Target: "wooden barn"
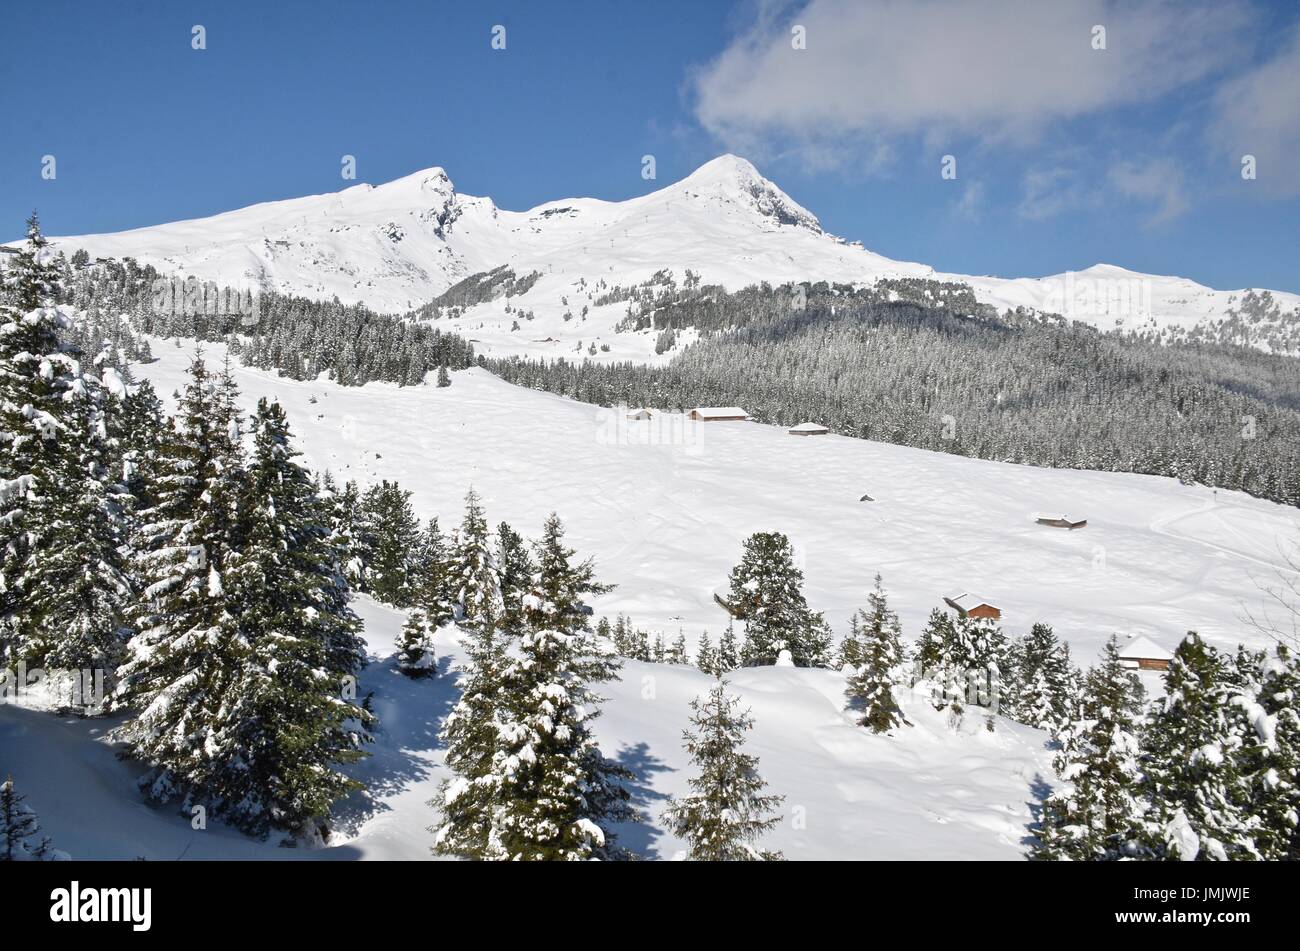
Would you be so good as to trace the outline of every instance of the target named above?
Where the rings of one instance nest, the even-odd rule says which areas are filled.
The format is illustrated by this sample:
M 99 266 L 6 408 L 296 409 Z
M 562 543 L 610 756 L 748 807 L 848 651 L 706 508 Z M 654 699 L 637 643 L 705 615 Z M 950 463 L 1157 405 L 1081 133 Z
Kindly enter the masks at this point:
M 1084 527 L 1088 524 L 1086 519 L 1078 519 L 1063 515 L 1046 515 L 1040 514 L 1036 516 L 1037 524 L 1044 525 L 1072 530 Z
M 749 416 L 743 408 L 737 407 L 696 407 L 687 413 L 689 419 L 699 421 L 711 421 L 748 420 Z
M 953 597 L 944 597 L 945 602 L 962 617 L 968 617 L 993 620 L 999 620 L 1003 614 L 999 608 L 976 596 L 968 593 L 964 593 Z
M 625 417 L 629 420 L 647 420 L 652 418 L 652 411 L 647 408 L 636 408 L 628 411 Z
M 1121 663 L 1129 669 L 1160 671 L 1167 670 L 1174 656 L 1172 652 L 1162 647 L 1145 636 L 1135 636 L 1119 648 L 1119 656 Z
M 790 434 L 798 436 L 808 436 L 829 434 L 829 428 L 812 422 L 804 422 L 793 427 L 788 431 Z

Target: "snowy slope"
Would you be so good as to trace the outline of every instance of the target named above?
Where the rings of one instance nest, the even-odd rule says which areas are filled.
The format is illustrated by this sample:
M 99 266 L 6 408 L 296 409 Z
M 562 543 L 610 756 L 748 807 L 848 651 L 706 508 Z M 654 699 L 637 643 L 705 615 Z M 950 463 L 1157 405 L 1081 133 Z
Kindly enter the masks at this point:
M 903 697 L 911 727 L 894 736 L 871 736 L 842 711 L 844 679 L 838 672 L 764 668 L 736 672 L 732 684 L 757 718 L 750 745 L 773 792 L 787 796 L 784 819 L 765 841 L 794 859 L 1013 859 L 1020 857 L 1038 799 L 1053 778 L 1044 733 L 1002 721 L 991 735 L 975 717 L 957 733 L 921 698 Z M 336 807 L 337 831 L 328 849 L 296 850 L 258 842 L 216 823 L 196 832 L 185 815 L 144 805 L 134 787 L 135 765 L 117 760 L 103 733 L 117 721 L 61 719 L 40 711 L 0 703 L 0 754 L 55 844 L 79 859 L 411 859 L 428 859 L 434 810 L 427 805 L 446 773 L 435 733 L 455 698 L 454 680 L 446 673 L 463 655 L 448 631 L 434 638 L 443 677 L 414 683 L 397 672 L 391 656 L 403 615 L 362 597 L 356 604 L 365 621 L 373 661 L 360 678 L 362 695 L 370 691 L 382 724 L 369 758 L 351 769 L 371 790 Z M 681 750 L 680 734 L 687 725 L 689 699 L 708 690 L 713 679 L 691 668 L 627 662 L 620 681 L 601 688 L 608 701 L 595 729 L 603 750 L 636 772 L 635 801 L 652 822 L 624 827 L 622 843 L 650 858 L 672 859 L 683 846 L 657 822 L 667 796 L 685 794 L 690 766 Z
M 1170 648 L 1190 626 L 1221 647 L 1263 639 L 1240 622 L 1299 529 L 1295 509 L 1151 477 L 1011 466 L 832 436 L 802 439 L 753 423 L 712 423 L 690 431 L 678 420 L 659 430 L 571 400 L 510 386 L 479 370 L 458 372 L 450 389 L 298 382 L 242 368 L 235 371 L 245 407 L 267 394 L 284 402 L 308 465 L 364 482 L 393 477 L 413 491 L 416 510 L 454 525 L 468 484 L 481 491 L 490 516 L 533 534 L 552 508 L 565 518 L 571 543 L 597 560 L 599 578 L 620 585 L 596 603 L 598 614 L 629 610 L 637 622 L 666 632 L 719 630 L 726 618 L 712 601 L 751 531 L 777 529 L 790 534 L 808 578 L 807 595 L 842 634 L 849 612 L 863 603 L 873 573 L 880 571 L 910 638 L 942 595 L 971 590 L 1003 607 L 1007 632 L 1019 635 L 1035 620 L 1050 620 L 1086 665 L 1110 632 L 1139 632 Z M 767 840 L 792 858 L 1019 858 L 1039 801 L 1054 782 L 1043 733 L 1001 721 L 992 735 L 973 717 L 956 731 L 919 696 L 903 698 L 912 727 L 881 738 L 855 727 L 843 710 L 844 677 L 836 672 L 762 667 L 735 672 L 732 681 L 758 722 L 750 744 L 773 791 L 786 796 L 784 819 Z M 0 771 L 11 772 L 57 846 L 80 858 L 420 859 L 428 857 L 433 796 L 445 773 L 436 734 L 455 697 L 449 671 L 462 657 L 452 629 L 434 639 L 444 677 L 415 683 L 397 674 L 392 655 L 403 614 L 362 597 L 357 600 L 373 661 L 360 679 L 383 723 L 368 759 L 352 768 L 371 790 L 338 805 L 335 837 L 326 849 L 290 850 L 251 840 L 217 823 L 195 832 L 186 817 L 144 805 L 132 785 L 138 767 L 119 760 L 104 734 L 114 721 L 64 719 L 11 704 L 0 704 Z M 673 858 L 682 846 L 657 824 L 666 796 L 684 793 L 690 772 L 679 742 L 691 698 L 707 689 L 709 678 L 690 668 L 628 662 L 596 727 L 603 748 L 637 773 L 636 800 L 652 822 L 624 829 L 625 844 L 653 858 Z M 181 384 L 190 349 L 154 340 L 159 361 L 142 369 L 165 397 Z M 1069 532 L 1034 525 L 1033 512 L 1067 510 L 1090 521 L 1084 530 Z
M 449 389 L 372 384 L 352 389 L 324 381 L 295 381 L 240 367 L 235 371 L 244 404 L 251 410 L 259 396 L 274 396 L 285 406 L 308 465 L 365 484 L 394 478 L 413 493 L 416 512 L 454 526 L 471 483 L 482 495 L 492 524 L 504 519 L 526 535 L 535 535 L 552 509 L 566 521 L 573 546 L 596 557 L 601 578 L 619 586 L 595 603 L 599 613 L 629 612 L 637 622 L 675 635 L 680 625 L 692 637 L 707 627 L 715 636 L 726 620 L 711 595 L 724 586 L 748 533 L 775 529 L 789 534 L 807 576 L 809 600 L 841 633 L 879 571 L 911 638 L 943 596 L 971 591 L 1003 608 L 1009 632 L 1020 634 L 1037 620 L 1049 621 L 1088 664 L 1111 633 L 1143 633 L 1170 648 L 1191 628 L 1221 647 L 1259 638 L 1241 619 L 1244 609 L 1261 609 L 1260 585 L 1273 581 L 1284 550 L 1300 539 L 1300 512 L 1274 503 L 1151 476 L 1038 468 L 977 460 L 839 436 L 793 437 L 780 428 L 739 421 L 688 425 L 680 417 L 628 422 L 621 413 L 510 385 L 477 368 L 456 373 Z M 159 361 L 140 369 L 166 398 L 182 385 L 191 348 L 154 340 Z M 1088 521 L 1087 529 L 1066 531 L 1034 524 L 1036 511 L 1067 511 Z M 222 347 L 209 346 L 209 360 L 220 362 Z
M 1056 312 L 1106 328 L 1145 329 L 1190 328 L 1222 316 L 1242 292 L 1211 290 L 1187 279 L 1139 274 L 1100 264 L 1069 277 L 1007 279 L 943 274 L 921 264 L 896 262 L 824 232 L 816 218 L 740 157 L 724 155 L 707 163 L 687 178 L 646 195 L 620 202 L 581 198 L 550 202 L 524 212 L 502 211 L 489 199 L 460 195 L 442 168 L 424 170 L 379 186 L 356 185 L 335 193 L 261 204 L 211 217 L 112 234 L 55 238 L 54 243 L 68 252 L 84 247 L 96 257 L 134 257 L 167 273 L 191 274 L 229 286 L 261 287 L 369 305 L 383 311 L 403 311 L 426 302 L 466 276 L 507 264 L 519 275 L 538 271 L 542 278 L 512 305 L 533 311 L 537 319 L 514 331 L 503 299 L 479 305 L 459 319 L 460 330 L 478 339 L 483 353 L 561 355 L 593 342 L 611 347 L 599 359 L 653 359 L 653 338 L 613 332 L 626 307 L 620 303 L 592 309 L 584 320 L 578 312 L 592 301 L 595 282 L 631 287 L 666 269 L 681 283 L 688 269 L 730 290 L 759 282 L 823 280 L 869 285 L 882 278 L 916 277 L 969 282 L 980 299 L 1001 309 L 1020 306 Z M 1300 295 L 1274 293 L 1284 313 L 1300 307 Z

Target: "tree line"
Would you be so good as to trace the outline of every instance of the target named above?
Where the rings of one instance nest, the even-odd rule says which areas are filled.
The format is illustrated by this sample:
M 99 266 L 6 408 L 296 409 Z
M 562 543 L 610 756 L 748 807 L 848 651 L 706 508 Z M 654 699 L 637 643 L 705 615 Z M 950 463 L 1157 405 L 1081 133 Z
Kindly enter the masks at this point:
M 480 361 L 507 382 L 567 395 L 584 402 L 670 409 L 700 405 L 743 405 L 757 421 L 788 426 L 812 419 L 844 435 L 993 460 L 1056 467 L 1145 473 L 1232 489 L 1291 505 L 1300 503 L 1300 361 L 1236 346 L 1192 342 L 1164 344 L 1027 313 L 988 314 L 949 286 L 856 288 L 824 284 L 752 287 L 729 294 L 718 287 L 660 287 L 649 303 L 631 303 L 626 329 L 658 329 L 663 347 L 672 347 L 678 330 L 695 326 L 702 335 L 662 366 L 512 357 Z

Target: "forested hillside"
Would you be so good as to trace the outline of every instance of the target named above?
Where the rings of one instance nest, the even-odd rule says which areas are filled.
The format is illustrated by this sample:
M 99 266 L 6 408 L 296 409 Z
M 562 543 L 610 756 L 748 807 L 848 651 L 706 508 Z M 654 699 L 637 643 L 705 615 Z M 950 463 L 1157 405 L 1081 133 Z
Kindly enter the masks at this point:
M 1300 496 L 1300 361 L 1219 344 L 1164 344 L 1099 332 L 1087 325 L 1011 312 L 997 317 L 956 286 L 908 280 L 864 290 L 830 285 L 755 286 L 731 295 L 716 287 L 664 287 L 654 294 L 630 295 L 626 330 L 659 330 L 661 348 L 672 349 L 681 330 L 694 327 L 702 335 L 663 366 L 511 358 L 485 361 L 485 365 L 508 381 L 598 403 L 669 408 L 702 405 L 742 405 L 759 421 L 790 425 L 814 419 L 838 433 L 993 460 L 1171 476 L 1297 505 Z

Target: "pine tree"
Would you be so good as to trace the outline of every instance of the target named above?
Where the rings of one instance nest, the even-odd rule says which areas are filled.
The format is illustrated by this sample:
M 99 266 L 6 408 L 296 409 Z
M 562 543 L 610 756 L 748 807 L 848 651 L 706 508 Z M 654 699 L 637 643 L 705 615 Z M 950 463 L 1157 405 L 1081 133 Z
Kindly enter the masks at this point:
M 414 587 L 416 592 L 415 599 L 423 611 L 430 627 L 435 631 L 454 619 L 457 593 L 455 584 L 453 555 L 445 537 L 441 534 L 437 517 L 430 517 L 421 536 L 417 561 L 417 577 Z
M 717 649 L 713 647 L 707 630 L 702 633 L 697 646 L 696 666 L 703 672 L 711 675 L 720 677 L 723 672 L 720 668 L 719 655 Z
M 746 622 L 746 638 L 742 659 L 746 666 L 770 665 L 775 663 L 782 650 L 789 650 L 796 666 L 824 666 L 830 656 L 830 634 L 822 615 L 810 610 L 802 592 L 803 574 L 794 564 L 793 551 L 787 537 L 780 533 L 755 533 L 746 540 L 743 559 L 731 572 L 728 605 L 733 616 Z
M 901 631 L 897 616 L 888 606 L 880 575 L 876 575 L 874 588 L 869 597 L 869 609 L 859 612 L 856 618 L 861 644 L 860 663 L 858 668 L 849 678 L 846 691 L 852 707 L 862 712 L 858 723 L 879 734 L 907 723 L 894 695 L 898 680 L 898 669 L 903 663 Z
M 674 640 L 666 653 L 666 662 L 672 664 L 688 664 L 687 642 L 684 633 L 680 632 Z
M 501 628 L 508 633 L 518 633 L 526 623 L 524 607 L 525 598 L 529 594 L 533 575 L 535 569 L 523 539 L 506 522 L 501 522 L 497 528 L 495 560 L 500 570 L 500 580 L 503 612 Z
M 26 797 L 20 795 L 15 791 L 12 776 L 8 776 L 0 788 L 0 861 L 20 861 L 29 860 L 44 861 L 68 857 L 53 849 L 49 837 L 37 838 L 41 831 L 37 814 L 25 802 Z
M 552 514 L 536 544 L 536 603 L 528 608 L 529 627 L 518 643 L 518 655 L 508 661 L 503 680 L 504 701 L 491 774 L 499 805 L 494 814 L 495 857 L 518 860 L 567 860 L 623 858 L 610 830 L 611 824 L 634 819 L 624 782 L 633 778 L 629 771 L 603 756 L 589 728 L 602 703 L 592 686 L 617 677 L 617 658 L 601 650 L 587 627 L 585 595 L 609 590 L 595 579 L 591 560 L 574 563 L 574 552 L 564 544 L 562 523 Z
M 208 744 L 208 754 L 230 760 L 218 775 L 219 811 L 233 822 L 258 835 L 275 828 L 312 839 L 326 834 L 330 803 L 360 786 L 335 768 L 361 758 L 351 721 L 367 721 L 365 712 L 342 699 L 343 677 L 359 669 L 359 622 L 347 606 L 347 591 L 339 572 L 339 560 L 330 540 L 329 515 L 309 473 L 298 464 L 283 408 L 262 399 L 251 422 L 253 445 L 239 506 L 239 549 L 230 555 L 225 572 L 227 609 L 237 611 L 240 673 L 230 683 L 220 738 Z
M 1252 771 L 1253 812 L 1261 818 L 1261 831 L 1256 840 L 1262 856 L 1269 860 L 1300 860 L 1300 666 L 1294 654 L 1282 645 L 1277 645 L 1273 657 L 1259 656 L 1254 701 L 1246 708 L 1251 724 L 1258 732 L 1261 760 Z
M 218 784 L 217 773 L 231 765 L 210 752 L 210 743 L 228 744 L 226 704 L 232 681 L 241 674 L 241 657 L 247 650 L 225 596 L 225 572 L 236 549 L 236 501 L 241 492 L 243 467 L 236 436 L 223 424 L 222 395 L 198 355 L 190 366 L 190 379 L 180 399 L 180 414 L 160 451 L 157 505 L 141 513 L 133 547 L 138 552 L 136 568 L 142 587 L 134 618 L 137 631 L 128 645 L 128 659 L 119 670 L 117 701 L 142 712 L 120 729 L 132 755 L 153 767 L 141 782 L 158 802 L 193 792 L 197 801 L 208 801 Z
M 477 493 L 471 487 L 466 496 L 466 508 L 458 538 L 459 548 L 456 554 L 453 575 L 456 592 L 457 619 L 461 626 L 469 628 L 475 625 L 487 625 L 499 630 L 504 614 L 500 570 L 491 548 L 487 522 Z
M 1062 748 L 1056 759 L 1055 770 L 1066 785 L 1047 799 L 1043 806 L 1038 841 L 1033 852 L 1035 858 L 1058 860 L 1110 860 L 1145 857 L 1141 844 L 1141 802 L 1138 729 L 1142 691 L 1137 680 L 1120 662 L 1117 639 L 1112 635 L 1105 648 L 1100 663 L 1088 673 L 1079 718 L 1061 731 Z
M 366 492 L 361 504 L 368 544 L 367 580 L 368 588 L 375 598 L 398 607 L 408 607 L 413 595 L 412 571 L 419 542 L 419 525 L 410 502 L 410 492 L 403 490 L 397 483 L 384 480 Z
M 423 611 L 416 609 L 409 612 L 396 645 L 397 649 L 398 667 L 407 676 L 415 678 L 426 677 L 436 674 L 436 662 L 433 654 L 428 623 Z
M 1036 622 L 1017 646 L 1015 668 L 1015 689 L 1010 695 L 1010 714 L 1018 721 L 1054 733 L 1067 719 L 1069 710 L 1071 668 L 1067 646 L 1057 639 L 1050 625 Z
M 720 639 L 717 660 L 719 675 L 724 674 L 736 669 L 740 666 L 740 660 L 733 622 L 729 622 Z
M 438 798 L 429 803 L 439 811 L 440 820 L 433 828 L 435 853 L 471 859 L 497 858 L 500 851 L 494 836 L 495 813 L 499 804 L 499 788 L 492 770 L 493 756 L 500 743 L 506 660 L 503 637 L 498 634 L 492 614 L 488 614 L 467 628 L 466 648 L 467 662 L 458 680 L 462 694 L 444 722 L 440 737 L 446 748 L 445 762 L 453 777 L 442 782 Z
M 992 714 L 998 712 L 1004 699 L 1005 677 L 1009 666 L 1007 641 L 1000 628 L 991 620 L 960 615 L 950 626 L 948 640 L 943 644 L 940 667 L 953 711 L 959 715 L 967 704 L 986 708 L 988 729 L 993 729 Z
M 125 491 L 109 474 L 110 451 L 104 426 L 104 399 L 96 378 L 82 377 L 80 391 L 69 401 L 72 408 L 54 479 L 35 508 L 41 513 L 42 544 L 31 551 L 26 567 L 26 606 L 31 660 L 53 669 L 68 671 L 100 670 L 110 679 L 123 654 L 130 631 L 125 617 L 133 592 L 122 550 L 127 530 Z
M 914 661 L 917 679 L 931 679 L 942 664 L 946 644 L 950 643 L 953 637 L 953 628 L 951 616 L 944 609 L 934 608 L 917 642 L 914 652 Z
M 75 358 L 62 347 L 59 336 L 69 322 L 55 303 L 59 273 L 34 213 L 28 221 L 27 241 L 4 273 L 4 304 L 0 305 L 0 651 L 6 664 L 22 659 L 41 662 L 59 632 L 58 619 L 49 613 L 68 574 L 59 548 L 82 529 L 71 521 L 88 488 L 76 467 L 83 448 L 78 442 L 93 421 L 86 420 L 86 386 Z
M 753 719 L 748 711 L 740 712 L 738 699 L 727 692 L 727 683 L 721 680 L 705 697 L 691 700 L 693 730 L 683 733 L 685 749 L 698 772 L 689 781 L 693 794 L 680 800 L 670 799 L 662 817 L 668 831 L 687 842 L 689 859 L 697 861 L 769 861 L 782 859 L 782 853 L 758 849 L 754 843 L 781 818 L 772 814 L 784 797 L 763 793 L 766 785 L 757 773 L 758 759 L 742 750 L 745 733 L 753 728 Z
M 860 617 L 861 612 L 855 612 L 850 618 L 850 631 L 841 642 L 839 650 L 839 666 L 841 670 L 855 670 L 863 665 L 865 654 Z
M 451 380 L 445 364 L 439 366 L 437 378 L 437 387 L 444 388 L 451 386 Z
M 1147 816 L 1147 844 L 1157 856 L 1180 859 L 1226 860 L 1255 859 L 1261 857 L 1254 841 L 1260 830 L 1260 817 L 1252 813 L 1252 794 L 1248 778 L 1242 774 L 1243 742 L 1255 742 L 1242 705 L 1230 662 L 1191 631 L 1175 652 L 1165 677 L 1165 695 L 1148 725 L 1145 738 L 1146 788 L 1153 806 Z

